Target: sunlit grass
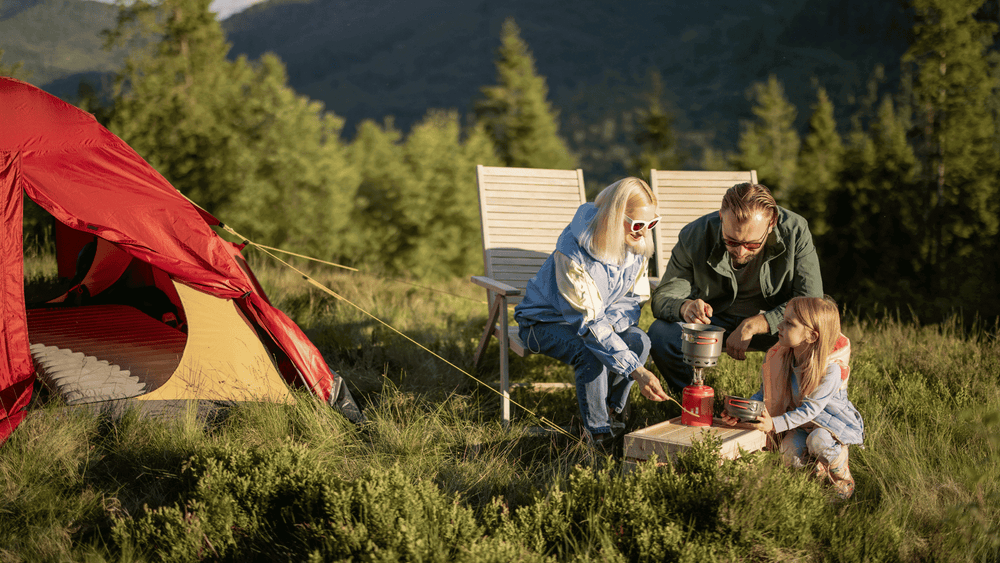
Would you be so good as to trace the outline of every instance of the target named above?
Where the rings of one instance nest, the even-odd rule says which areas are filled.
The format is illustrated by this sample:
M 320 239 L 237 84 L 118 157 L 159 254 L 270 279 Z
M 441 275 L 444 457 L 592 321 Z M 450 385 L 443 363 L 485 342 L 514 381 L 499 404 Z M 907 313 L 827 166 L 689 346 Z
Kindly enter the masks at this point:
M 364 406 L 368 423 L 357 427 L 332 409 L 298 392 L 296 404 L 244 403 L 205 420 L 194 414 L 164 421 L 132 412 L 120 417 L 53 405 L 37 406 L 0 451 L 0 560 L 155 560 L 137 538 L 164 538 L 168 529 L 200 558 L 238 560 L 239 546 L 260 546 L 267 528 L 223 542 L 207 521 L 225 517 L 234 496 L 217 497 L 205 488 L 215 481 L 193 469 L 238 459 L 239 451 L 263 456 L 260 471 L 304 471 L 296 498 L 313 498 L 317 505 L 283 501 L 279 490 L 256 491 L 253 476 L 246 473 L 249 494 L 267 494 L 268 502 L 292 503 L 308 521 L 338 506 L 320 485 L 371 481 L 430 483 L 445 496 L 440 499 L 399 497 L 401 510 L 439 510 L 455 505 L 474 514 L 482 528 L 452 556 L 462 560 L 651 560 L 674 559 L 977 561 L 1000 557 L 1000 439 L 1000 348 L 994 327 L 965 328 L 959 321 L 924 327 L 895 321 L 846 319 L 844 331 L 852 340 L 851 398 L 866 419 L 865 448 L 851 447 L 851 467 L 858 485 L 853 499 L 837 504 L 830 490 L 800 472 L 785 469 L 774 454 L 752 454 L 743 463 L 721 467 L 696 456 L 680 474 L 662 470 L 629 477 L 569 436 L 531 436 L 526 430 L 538 420 L 516 406 L 511 429 L 499 425 L 499 398 L 462 372 L 495 382 L 498 352 L 494 341 L 481 367 L 470 365 L 487 314 L 482 291 L 464 278 L 433 284 L 433 290 L 368 274 L 310 268 L 309 273 L 353 305 L 307 285 L 299 275 L 257 260 L 252 265 L 273 302 L 299 323 Z M 717 394 L 750 394 L 758 387 L 762 352 L 740 363 L 725 356 L 705 376 Z M 535 413 L 572 428 L 577 414 L 574 392 L 535 393 L 519 390 L 513 398 Z M 545 357 L 510 358 L 513 381 L 572 381 L 571 370 Z M 680 415 L 674 403 L 651 404 L 635 393 L 632 430 Z M 191 527 L 236 551 L 216 557 L 201 539 L 167 525 L 204 517 L 206 523 Z M 307 553 L 343 553 L 317 527 Z M 542 522 L 558 523 L 567 518 L 568 536 L 549 535 Z M 634 525 L 641 517 L 657 523 L 648 531 Z M 294 543 L 273 544 L 294 553 Z M 639 326 L 652 322 L 647 309 Z M 372 319 L 368 312 L 405 336 Z

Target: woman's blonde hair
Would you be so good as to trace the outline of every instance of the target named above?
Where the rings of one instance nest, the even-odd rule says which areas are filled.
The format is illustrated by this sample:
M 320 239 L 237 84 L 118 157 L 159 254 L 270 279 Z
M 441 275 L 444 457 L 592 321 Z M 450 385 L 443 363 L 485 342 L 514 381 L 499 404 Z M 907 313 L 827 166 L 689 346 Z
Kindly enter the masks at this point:
M 604 188 L 597 196 L 594 202 L 598 210 L 581 239 L 581 243 L 596 258 L 604 262 L 621 265 L 625 261 L 627 250 L 623 225 L 630 202 L 633 207 L 650 205 L 655 209 L 657 205 L 656 195 L 643 180 L 635 177 L 627 177 Z M 654 248 L 651 231 L 647 229 L 641 249 L 641 254 L 647 258 L 651 257 Z
M 818 337 L 814 342 L 810 342 L 806 361 L 801 367 L 801 375 L 799 383 L 799 394 L 792 399 L 796 405 L 801 405 L 802 399 L 810 395 L 820 384 L 825 374 L 827 358 L 833 351 L 841 332 L 840 314 L 836 303 L 829 297 L 818 298 L 814 297 L 794 297 L 787 303 L 786 312 L 796 317 L 803 326 L 816 332 Z M 791 374 L 794 353 L 789 349 L 784 351 L 785 356 L 782 360 L 782 373 Z M 789 376 L 787 396 L 792 398 Z

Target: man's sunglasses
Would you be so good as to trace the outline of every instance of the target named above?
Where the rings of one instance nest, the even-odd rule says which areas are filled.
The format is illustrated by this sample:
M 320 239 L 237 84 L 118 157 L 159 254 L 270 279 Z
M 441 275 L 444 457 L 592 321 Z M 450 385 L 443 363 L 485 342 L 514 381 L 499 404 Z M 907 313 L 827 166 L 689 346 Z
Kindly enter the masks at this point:
M 726 246 L 735 248 L 742 246 L 748 250 L 756 250 L 760 248 L 770 233 L 768 230 L 760 240 L 751 242 L 737 241 L 723 237 L 723 240 Z
M 662 217 L 658 216 L 648 221 L 638 220 L 632 219 L 626 215 L 625 217 L 626 221 L 630 224 L 630 228 L 631 232 L 638 232 L 645 228 L 651 229 L 655 227 Z

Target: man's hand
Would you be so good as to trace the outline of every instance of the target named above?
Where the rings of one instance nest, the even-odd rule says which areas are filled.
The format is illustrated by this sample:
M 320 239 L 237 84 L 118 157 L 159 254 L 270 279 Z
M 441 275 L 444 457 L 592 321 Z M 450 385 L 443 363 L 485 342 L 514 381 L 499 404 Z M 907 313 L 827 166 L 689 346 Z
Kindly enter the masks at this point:
M 733 358 L 737 360 L 745 360 L 746 356 L 746 352 L 754 335 L 768 332 L 769 328 L 766 320 L 764 316 L 759 314 L 745 319 L 737 327 L 726 340 L 726 352 Z
M 650 371 L 643 367 L 639 367 L 630 375 L 637 383 L 640 387 L 641 394 L 649 400 L 659 402 L 670 398 L 664 391 L 657 377 Z
M 681 316 L 684 322 L 690 323 L 711 324 L 710 318 L 713 313 L 712 306 L 701 299 L 687 300 L 682 304 L 680 310 Z

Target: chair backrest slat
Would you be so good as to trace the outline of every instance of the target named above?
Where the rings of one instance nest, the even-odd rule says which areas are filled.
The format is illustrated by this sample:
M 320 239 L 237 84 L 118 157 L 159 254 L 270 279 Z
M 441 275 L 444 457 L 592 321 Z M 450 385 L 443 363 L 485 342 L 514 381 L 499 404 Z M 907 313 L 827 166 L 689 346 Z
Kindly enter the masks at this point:
M 477 166 L 477 171 L 484 256 L 485 276 L 523 290 L 527 283 L 554 249 L 559 235 L 572 219 L 577 209 L 586 199 L 582 170 L 565 170 Z M 520 302 L 519 297 L 510 298 L 511 305 Z
M 654 239 L 656 252 L 656 278 L 662 277 L 681 229 L 690 222 L 708 213 L 718 211 L 725 192 L 734 185 L 745 182 L 757 183 L 755 170 L 743 171 L 670 171 L 651 169 L 651 187 L 658 197 L 658 213 L 663 218 L 655 229 Z

